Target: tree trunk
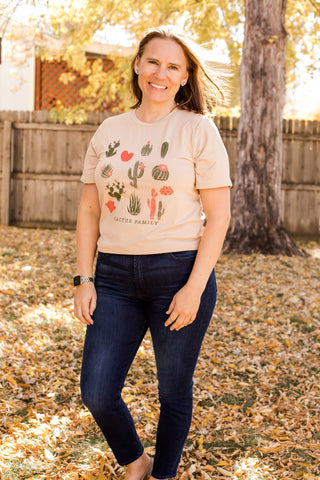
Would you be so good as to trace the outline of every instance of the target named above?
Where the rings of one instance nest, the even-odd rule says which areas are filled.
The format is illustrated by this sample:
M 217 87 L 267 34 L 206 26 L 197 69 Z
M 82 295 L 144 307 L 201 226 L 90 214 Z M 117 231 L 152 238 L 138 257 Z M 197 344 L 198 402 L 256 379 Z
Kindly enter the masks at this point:
M 281 201 L 282 141 L 282 112 L 285 94 L 285 71 L 286 37 L 285 22 L 286 0 L 245 0 L 245 32 L 242 61 L 240 69 L 241 112 L 238 141 L 238 153 L 232 214 L 233 219 L 232 227 L 225 244 L 225 251 L 236 251 L 240 253 L 260 252 L 270 254 L 297 254 L 302 253 L 290 239 L 283 226 L 280 213 Z

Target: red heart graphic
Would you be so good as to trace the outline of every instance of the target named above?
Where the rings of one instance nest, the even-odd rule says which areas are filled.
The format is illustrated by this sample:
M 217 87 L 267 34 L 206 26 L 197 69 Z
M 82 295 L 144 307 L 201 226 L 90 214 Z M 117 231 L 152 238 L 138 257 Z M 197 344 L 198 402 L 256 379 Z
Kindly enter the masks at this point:
M 125 162 L 129 161 L 133 156 L 135 154 L 131 153 L 127 152 L 129 151 L 123 151 L 121 154 L 121 160 Z

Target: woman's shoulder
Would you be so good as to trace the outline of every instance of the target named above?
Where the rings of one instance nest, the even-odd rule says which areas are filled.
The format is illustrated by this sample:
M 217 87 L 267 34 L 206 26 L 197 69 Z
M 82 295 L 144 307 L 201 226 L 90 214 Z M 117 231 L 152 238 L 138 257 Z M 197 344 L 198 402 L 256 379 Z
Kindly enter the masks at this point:
M 123 123 L 131 115 L 131 111 L 128 111 L 123 113 L 111 115 L 104 119 L 102 123 L 100 124 L 99 128 L 109 127 L 116 126 Z
M 190 111 L 181 109 L 177 109 L 177 119 L 182 122 L 189 125 L 193 128 L 198 128 L 207 130 L 208 129 L 216 128 L 213 120 L 210 115 L 197 113 Z

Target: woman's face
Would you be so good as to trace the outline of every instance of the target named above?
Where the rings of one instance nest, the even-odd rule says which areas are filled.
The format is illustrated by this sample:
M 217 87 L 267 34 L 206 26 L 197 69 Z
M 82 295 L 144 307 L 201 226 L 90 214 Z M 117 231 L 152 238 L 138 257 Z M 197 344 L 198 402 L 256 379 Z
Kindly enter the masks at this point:
M 173 107 L 175 103 L 175 96 L 181 85 L 186 83 L 188 79 L 187 64 L 186 58 L 183 50 L 180 45 L 173 40 L 167 39 L 154 38 L 146 45 L 142 56 L 137 58 L 135 64 L 135 70 L 138 75 L 138 83 L 142 93 L 142 104 L 147 105 L 155 105 Z

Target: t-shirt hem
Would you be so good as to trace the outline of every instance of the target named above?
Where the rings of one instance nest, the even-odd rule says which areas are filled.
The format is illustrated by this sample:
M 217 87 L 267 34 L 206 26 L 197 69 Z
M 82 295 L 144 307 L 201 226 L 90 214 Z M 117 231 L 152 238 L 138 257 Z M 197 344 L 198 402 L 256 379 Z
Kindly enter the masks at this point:
M 98 252 L 110 254 L 129 255 L 147 255 L 168 253 L 177 252 L 183 251 L 198 250 L 199 245 L 199 241 L 197 242 L 193 242 L 189 244 L 183 244 L 183 246 L 178 244 L 172 245 L 172 249 L 168 247 L 162 248 L 159 245 L 151 247 L 144 247 L 140 249 L 138 248 L 133 249 L 129 248 L 124 248 L 122 249 L 109 247 L 99 246 L 98 244 Z

